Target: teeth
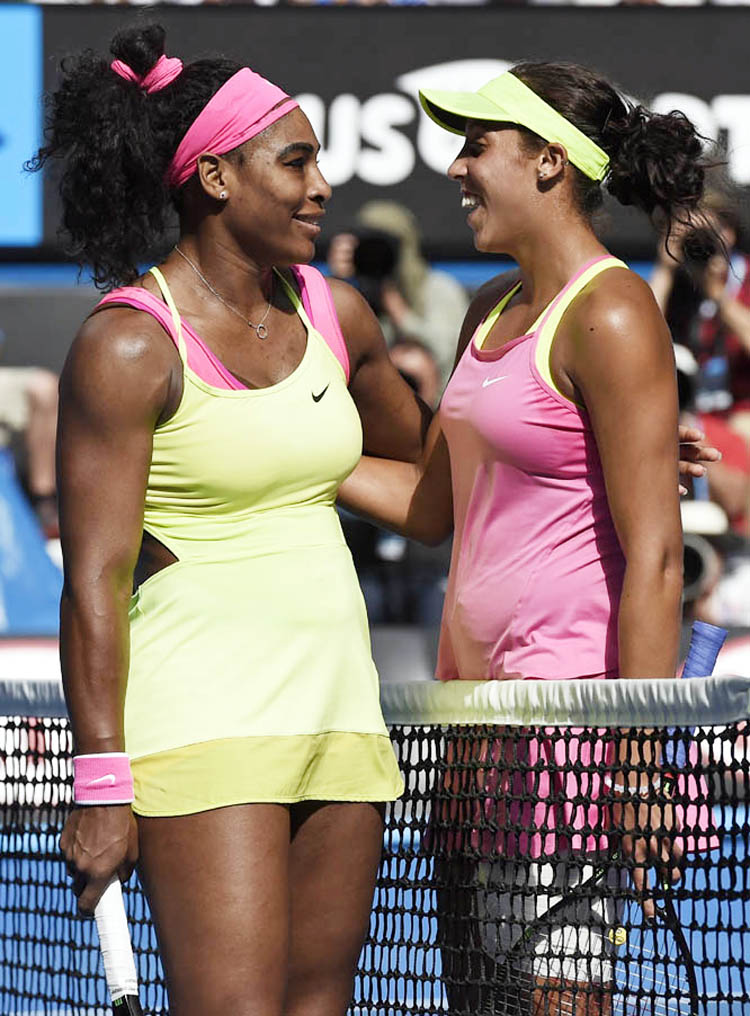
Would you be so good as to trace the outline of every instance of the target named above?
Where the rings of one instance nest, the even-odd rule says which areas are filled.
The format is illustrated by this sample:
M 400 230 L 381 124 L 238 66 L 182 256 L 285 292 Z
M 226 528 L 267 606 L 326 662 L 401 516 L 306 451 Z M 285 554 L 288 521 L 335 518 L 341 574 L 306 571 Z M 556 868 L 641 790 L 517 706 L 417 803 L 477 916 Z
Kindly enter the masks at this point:
M 473 208 L 477 207 L 479 203 L 477 198 L 473 196 L 464 194 L 462 195 L 461 206 L 463 208 Z

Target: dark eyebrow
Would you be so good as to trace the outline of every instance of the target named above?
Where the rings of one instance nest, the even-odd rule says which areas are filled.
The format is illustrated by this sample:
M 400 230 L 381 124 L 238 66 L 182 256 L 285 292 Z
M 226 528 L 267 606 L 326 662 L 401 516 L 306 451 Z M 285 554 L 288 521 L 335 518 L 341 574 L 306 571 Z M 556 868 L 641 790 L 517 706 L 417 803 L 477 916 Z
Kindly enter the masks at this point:
M 465 136 L 467 141 L 473 141 L 478 139 L 486 133 L 487 127 L 486 123 L 480 123 L 476 121 L 468 121 L 465 130 Z
M 293 142 L 284 147 L 279 154 L 279 158 L 282 159 L 295 152 L 299 151 L 314 155 L 317 151 L 316 147 L 309 143 L 300 141 L 296 142 Z
M 510 122 L 502 121 L 493 122 L 489 121 L 471 121 L 467 121 L 466 136 L 467 140 L 477 140 L 492 131 L 511 129 L 517 128 L 519 126 Z

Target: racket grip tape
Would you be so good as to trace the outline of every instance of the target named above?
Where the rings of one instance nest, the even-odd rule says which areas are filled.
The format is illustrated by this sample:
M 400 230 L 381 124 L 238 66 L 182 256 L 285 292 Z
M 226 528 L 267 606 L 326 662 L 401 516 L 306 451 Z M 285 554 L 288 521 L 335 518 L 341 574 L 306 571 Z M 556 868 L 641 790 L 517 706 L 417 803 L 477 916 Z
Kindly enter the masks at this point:
M 95 909 L 95 917 L 108 990 L 112 1000 L 113 1012 L 119 1016 L 142 1016 L 142 1010 L 139 1003 L 137 975 L 119 878 L 114 878 L 108 885 Z
M 682 673 L 682 678 L 704 678 L 712 674 L 720 651 L 728 634 L 726 629 L 701 621 L 694 621 L 689 649 Z M 676 770 L 684 769 L 687 764 L 687 755 L 684 734 L 676 743 L 672 740 L 666 744 L 665 761 L 670 768 Z M 676 781 L 676 772 L 666 772 L 663 777 L 663 790 L 668 796 L 673 792 Z M 692 729 L 688 732 L 692 736 Z
M 705 622 L 693 621 L 692 634 L 689 650 L 682 674 L 683 678 L 706 677 L 712 674 L 718 655 L 727 636 L 727 630 Z

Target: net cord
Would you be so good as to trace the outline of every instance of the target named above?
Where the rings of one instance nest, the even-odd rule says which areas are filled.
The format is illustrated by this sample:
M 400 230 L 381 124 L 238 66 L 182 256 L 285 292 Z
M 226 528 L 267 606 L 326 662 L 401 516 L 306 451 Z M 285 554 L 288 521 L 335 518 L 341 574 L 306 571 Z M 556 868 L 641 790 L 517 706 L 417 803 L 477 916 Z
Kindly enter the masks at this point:
M 387 723 L 400 725 L 485 724 L 530 726 L 611 727 L 713 726 L 731 723 L 750 716 L 750 676 L 726 675 L 677 680 L 612 680 L 587 679 L 566 681 L 410 682 L 381 685 L 381 702 Z
M 381 703 L 387 725 L 491 724 L 516 726 L 625 727 L 693 727 L 723 725 L 750 717 L 750 676 L 726 675 L 675 680 L 605 680 L 591 679 L 550 681 L 432 681 L 384 682 L 381 686 Z M 61 680 L 20 680 L 0 677 L 0 716 L 66 717 Z

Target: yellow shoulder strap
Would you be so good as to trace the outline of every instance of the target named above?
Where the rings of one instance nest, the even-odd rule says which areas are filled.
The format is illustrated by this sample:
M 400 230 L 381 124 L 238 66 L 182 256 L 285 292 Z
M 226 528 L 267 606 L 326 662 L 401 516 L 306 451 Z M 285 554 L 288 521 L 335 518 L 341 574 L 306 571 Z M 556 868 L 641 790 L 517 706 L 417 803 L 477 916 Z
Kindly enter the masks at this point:
M 596 277 L 604 271 L 614 267 L 627 268 L 625 262 L 613 257 L 607 257 L 595 263 L 585 270 L 544 312 L 533 328 L 539 328 L 535 353 L 536 366 L 547 385 L 563 397 L 577 405 L 574 400 L 570 400 L 564 393 L 560 392 L 553 378 L 550 365 L 551 351 L 557 329 L 564 314 L 577 295 Z
M 181 319 L 175 304 L 166 280 L 160 270 L 155 266 L 148 269 L 156 280 L 165 302 L 171 313 L 177 337 L 178 347 L 179 354 L 184 365 L 187 365 L 187 352 L 182 330 Z
M 480 324 L 477 329 L 473 340 L 476 348 L 481 350 L 492 328 L 512 298 L 521 289 L 521 282 L 517 282 L 500 300 L 487 315 Z
M 282 283 L 285 290 L 296 312 L 303 322 L 308 332 L 311 333 L 315 331 L 313 324 L 310 322 L 301 299 L 299 295 L 283 273 L 274 267 L 275 273 Z

